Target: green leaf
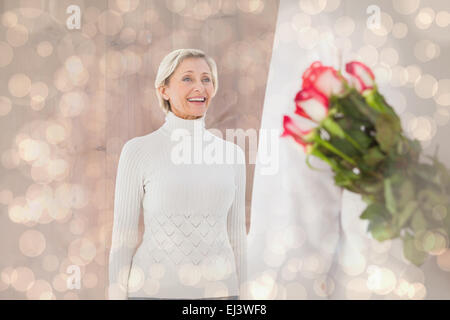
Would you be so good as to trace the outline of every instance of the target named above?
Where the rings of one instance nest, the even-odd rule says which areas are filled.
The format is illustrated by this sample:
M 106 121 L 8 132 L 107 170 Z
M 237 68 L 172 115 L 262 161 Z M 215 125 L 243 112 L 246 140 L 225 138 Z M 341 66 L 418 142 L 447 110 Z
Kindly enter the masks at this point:
M 371 223 L 369 226 L 372 237 L 381 242 L 386 240 L 395 238 L 399 234 L 394 229 L 392 225 L 386 222 L 381 222 L 383 223 Z
M 332 137 L 328 142 L 343 153 L 352 158 L 355 158 L 360 156 L 360 154 L 356 148 L 350 143 L 344 139 L 336 138 L 337 137 Z
M 441 188 L 445 188 L 446 186 L 450 184 L 450 173 L 446 166 L 436 158 L 434 160 L 433 158 L 434 167 L 435 165 L 438 174 L 440 178 L 441 184 Z
M 365 116 L 367 120 L 368 120 L 372 123 L 375 124 L 377 119 L 379 116 L 378 112 L 368 105 L 365 99 L 360 93 L 353 89 L 349 91 L 348 95 L 346 97 L 348 100 L 347 104 L 348 103 L 352 104 L 355 108 L 356 107 L 359 112 Z
M 418 200 L 421 204 L 424 209 L 427 210 L 431 211 L 436 205 L 440 204 L 444 204 L 448 203 L 448 197 L 450 197 L 446 194 L 443 194 L 440 190 L 430 185 L 426 188 L 418 192 L 417 197 Z
M 350 93 L 341 97 L 334 96 L 331 100 L 331 106 L 336 107 L 339 111 L 345 115 L 344 119 L 350 119 L 354 120 L 353 123 L 356 121 L 363 122 L 367 122 L 367 118 L 366 114 L 362 113 L 359 109 L 350 98 L 352 95 L 358 97 L 359 96 L 360 103 L 364 104 L 365 101 L 363 99 L 359 94 L 360 93 L 350 91 Z M 368 109 L 368 106 L 365 107 Z
M 369 220 L 368 231 L 371 232 L 372 236 L 379 241 L 382 241 L 396 237 L 398 235 L 398 231 L 394 229 L 394 228 L 390 222 L 390 214 L 382 204 L 377 202 L 373 202 L 363 212 L 360 217 L 362 219 Z
M 363 156 L 363 160 L 370 166 L 375 166 L 386 158 L 385 154 L 381 152 L 380 148 L 376 146 L 371 148 L 370 148 L 367 153 Z
M 407 233 L 403 239 L 403 253 L 406 259 L 407 259 L 417 266 L 419 266 L 423 264 L 427 255 L 426 253 L 422 251 L 417 249 L 415 244 L 414 237 Z
M 411 224 L 412 229 L 416 232 L 422 231 L 426 229 L 427 227 L 427 222 L 421 210 L 419 209 L 417 209 L 413 215 L 412 217 Z
M 398 189 L 398 200 L 397 202 L 399 207 L 403 207 L 415 199 L 415 190 L 413 182 L 409 179 L 405 178 L 404 182 L 401 185 Z
M 361 146 L 361 148 L 365 150 L 365 149 L 369 148 L 370 145 L 374 143 L 374 138 L 370 136 L 359 128 L 357 129 L 349 130 L 347 131 L 349 136 Z
M 379 193 L 383 188 L 383 184 L 381 181 L 365 180 L 361 180 L 363 181 L 359 181 L 358 184 L 362 190 L 368 193 Z
M 444 227 L 446 231 L 447 235 L 449 235 L 450 237 L 450 206 L 447 206 L 447 213 L 444 219 L 443 218 Z
M 418 206 L 418 202 L 416 201 L 412 201 L 408 203 L 407 204 L 400 213 L 397 217 L 397 226 L 398 228 L 402 228 L 408 221 Z
M 345 153 L 346 152 L 341 151 L 340 146 L 339 146 L 331 140 L 329 142 L 321 139 L 320 138 L 316 138 L 316 143 L 318 143 L 322 149 L 329 151 L 331 153 L 340 157 L 351 165 L 356 166 L 356 162 L 352 159 L 353 158 Z
M 408 150 L 407 149 L 408 147 L 407 142 L 403 141 L 405 140 L 400 139 L 397 144 L 397 153 L 400 155 L 404 155 L 406 154 Z
M 366 208 L 360 216 L 361 219 L 365 219 L 373 221 L 378 220 L 384 221 L 389 217 L 389 213 L 387 212 L 385 207 L 382 204 L 378 203 L 372 203 Z
M 409 160 L 413 162 L 417 160 L 419 156 L 422 152 L 422 148 L 421 144 L 417 139 L 413 140 L 410 140 L 403 137 L 403 139 L 402 139 L 405 144 L 405 146 L 406 152 L 407 152 L 410 159 Z
M 390 214 L 382 204 L 375 202 L 369 205 L 360 216 L 361 219 L 369 220 L 368 230 L 376 240 L 381 241 L 394 238 L 398 235 L 396 230 L 394 229 L 389 221 Z
M 386 204 L 386 208 L 393 214 L 395 214 L 397 210 L 396 206 L 397 207 L 395 198 L 392 187 L 392 178 L 388 178 L 384 180 L 384 195 Z
M 352 172 L 346 170 L 342 170 L 336 173 L 334 178 L 336 185 L 354 190 L 354 181 L 358 180 L 360 177 Z
M 416 164 L 414 168 L 414 172 L 422 179 L 429 182 L 433 183 L 437 185 L 440 185 L 440 180 L 439 175 L 436 169 L 436 168 L 431 165 L 421 163 L 423 164 Z
M 392 114 L 380 114 L 376 120 L 375 126 L 376 128 L 376 139 L 380 145 L 381 150 L 386 152 L 390 152 L 391 150 L 396 144 L 400 137 L 401 132 L 401 128 L 399 123 Z
M 365 203 L 370 205 L 372 203 L 376 201 L 376 197 L 375 196 L 371 194 L 369 195 L 363 194 L 361 198 L 362 198 L 362 199 Z

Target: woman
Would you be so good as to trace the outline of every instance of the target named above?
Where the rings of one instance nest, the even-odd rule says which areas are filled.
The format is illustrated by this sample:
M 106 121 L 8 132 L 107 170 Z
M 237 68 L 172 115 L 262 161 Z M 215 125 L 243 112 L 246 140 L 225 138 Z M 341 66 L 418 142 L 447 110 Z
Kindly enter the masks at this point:
M 245 185 L 245 155 L 241 148 L 214 135 L 205 128 L 205 114 L 218 89 L 217 68 L 214 60 L 199 50 L 181 49 L 172 52 L 165 57 L 159 67 L 155 83 L 156 91 L 160 105 L 166 114 L 165 123 L 157 130 L 145 136 L 133 138 L 125 143 L 120 156 L 116 181 L 112 243 L 109 261 L 109 299 L 233 299 L 237 299 L 246 276 Z M 211 163 L 207 150 L 223 150 L 228 160 L 233 155 L 234 162 L 217 161 Z M 142 242 L 135 252 L 138 242 L 138 223 L 142 204 L 145 228 Z M 193 146 L 195 161 L 191 159 Z

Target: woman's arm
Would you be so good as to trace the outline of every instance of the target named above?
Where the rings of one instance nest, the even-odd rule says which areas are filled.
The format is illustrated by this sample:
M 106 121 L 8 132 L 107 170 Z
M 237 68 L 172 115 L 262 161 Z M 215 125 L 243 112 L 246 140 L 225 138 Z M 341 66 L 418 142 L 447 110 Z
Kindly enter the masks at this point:
M 119 160 L 116 181 L 114 205 L 114 216 L 112 238 L 111 249 L 109 257 L 109 299 L 127 299 L 128 279 L 133 255 L 138 242 L 138 225 L 143 195 L 143 182 L 141 168 L 139 159 L 141 154 L 139 147 L 138 140 L 135 138 L 130 140 L 123 146 Z
M 228 229 L 228 234 L 235 257 L 239 286 L 240 287 L 239 292 L 242 293 L 243 285 L 247 279 L 247 263 L 246 259 L 247 255 L 246 230 L 246 207 L 245 203 L 246 183 L 246 174 L 245 153 L 240 147 L 236 145 L 237 159 L 238 160 L 235 166 L 235 184 L 236 182 L 235 198 L 228 215 L 227 225 Z

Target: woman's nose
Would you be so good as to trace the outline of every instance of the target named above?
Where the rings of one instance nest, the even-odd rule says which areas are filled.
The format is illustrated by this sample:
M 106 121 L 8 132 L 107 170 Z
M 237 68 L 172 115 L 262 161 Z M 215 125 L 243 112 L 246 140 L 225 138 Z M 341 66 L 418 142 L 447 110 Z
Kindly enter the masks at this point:
M 200 82 L 195 82 L 194 85 L 194 90 L 196 91 L 203 92 L 205 88 L 205 85 Z

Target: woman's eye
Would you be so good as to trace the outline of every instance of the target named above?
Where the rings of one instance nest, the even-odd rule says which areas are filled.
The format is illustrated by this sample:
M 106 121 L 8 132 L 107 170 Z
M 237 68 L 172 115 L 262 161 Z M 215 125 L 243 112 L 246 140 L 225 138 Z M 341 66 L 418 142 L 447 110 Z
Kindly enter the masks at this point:
M 191 78 L 190 77 L 186 77 L 186 78 L 181 79 L 184 81 L 191 81 Z M 212 81 L 208 78 L 203 79 L 202 81 L 208 82 Z

